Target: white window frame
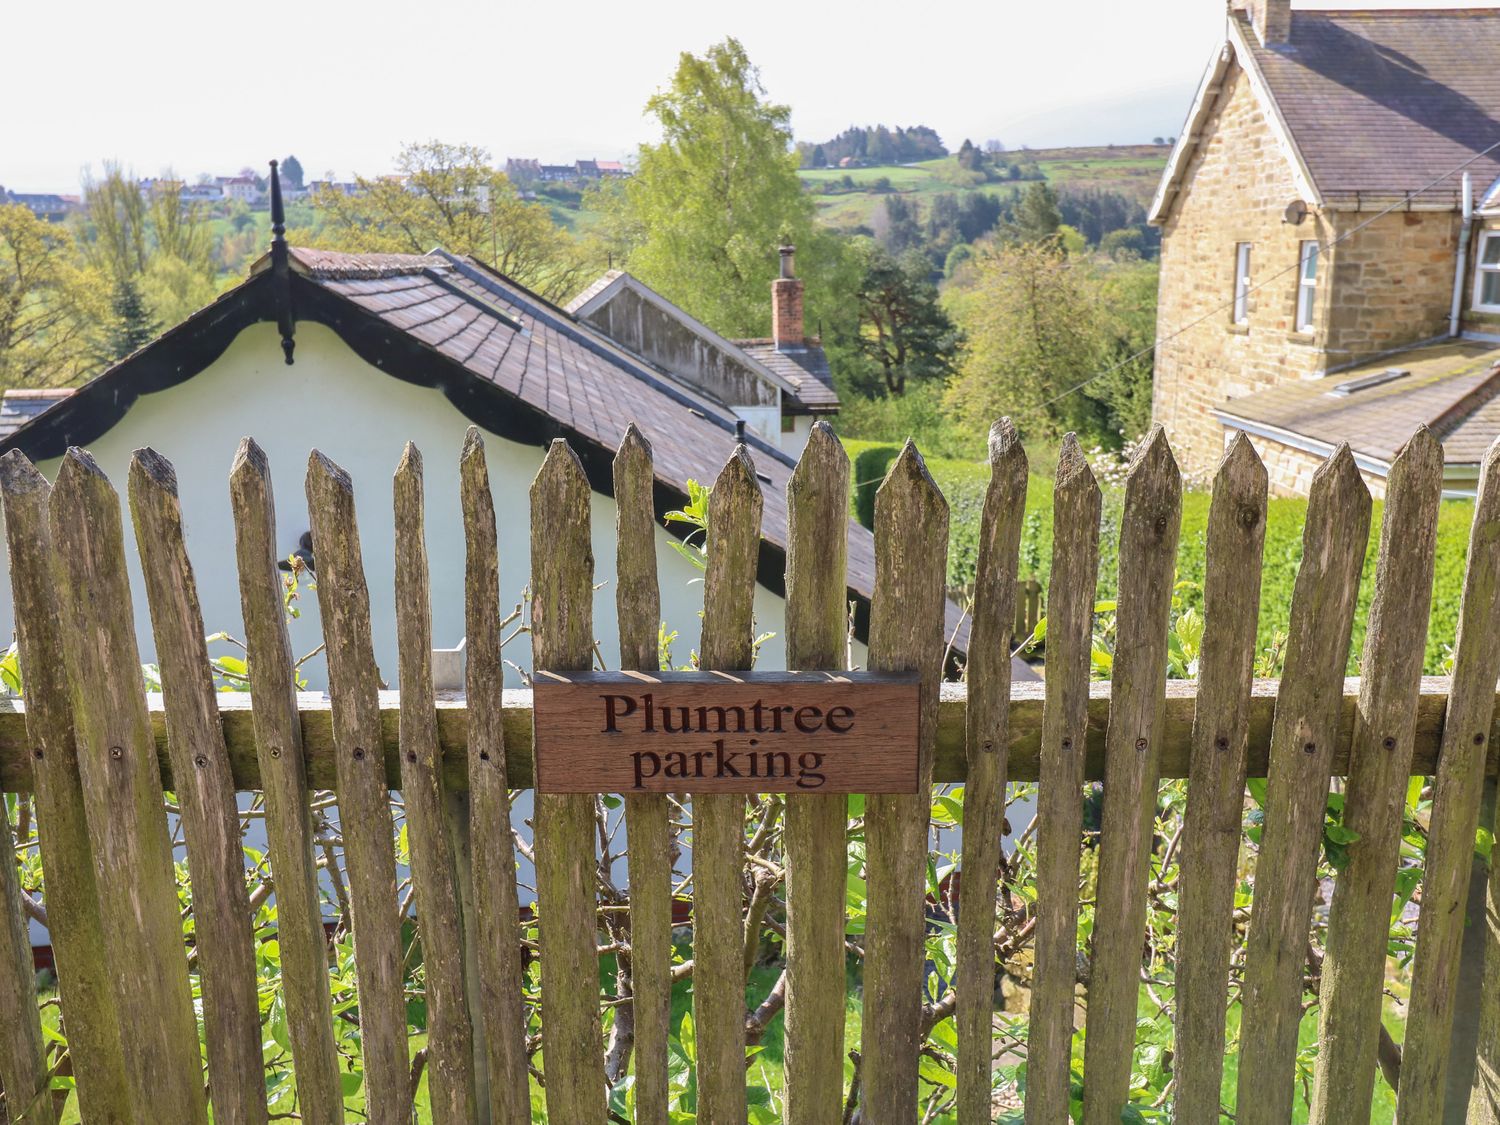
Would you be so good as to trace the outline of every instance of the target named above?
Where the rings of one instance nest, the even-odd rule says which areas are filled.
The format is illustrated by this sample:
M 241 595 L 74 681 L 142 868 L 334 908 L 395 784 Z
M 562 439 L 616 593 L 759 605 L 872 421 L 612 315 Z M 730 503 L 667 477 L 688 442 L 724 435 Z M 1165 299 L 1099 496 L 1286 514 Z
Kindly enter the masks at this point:
M 1487 277 L 1500 276 L 1500 254 L 1495 263 L 1485 263 L 1485 256 L 1492 243 L 1500 247 L 1500 230 L 1487 230 L 1482 232 L 1475 256 L 1475 274 L 1472 305 L 1476 311 L 1491 312 L 1500 312 L 1500 302 L 1486 304 L 1483 300 L 1483 286 Z
M 1249 325 L 1249 296 L 1251 288 L 1251 256 L 1252 244 L 1248 242 L 1235 243 L 1234 274 L 1234 294 L 1232 320 L 1235 325 Z
M 1299 243 L 1298 282 L 1295 323 L 1297 332 L 1308 333 L 1314 331 L 1317 289 L 1317 271 L 1319 255 L 1319 243 L 1315 240 L 1306 240 Z

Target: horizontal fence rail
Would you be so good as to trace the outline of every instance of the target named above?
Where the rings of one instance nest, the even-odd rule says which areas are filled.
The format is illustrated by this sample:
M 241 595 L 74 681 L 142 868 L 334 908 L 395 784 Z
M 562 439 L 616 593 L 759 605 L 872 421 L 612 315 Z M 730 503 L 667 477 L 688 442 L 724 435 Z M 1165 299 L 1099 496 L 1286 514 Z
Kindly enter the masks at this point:
M 1303 1098 L 1316 1123 L 1368 1121 L 1378 1066 L 1406 1122 L 1500 1121 L 1500 883 L 1490 882 L 1488 919 L 1471 892 L 1486 781 L 1499 772 L 1500 441 L 1484 460 L 1450 677 L 1423 677 L 1442 477 L 1442 447 L 1423 427 L 1391 464 L 1358 679 L 1346 670 L 1374 507 L 1347 445 L 1313 476 L 1280 680 L 1253 680 L 1268 476 L 1244 434 L 1230 443 L 1213 484 L 1194 680 L 1166 679 L 1180 640 L 1175 568 L 1184 482 L 1163 431 L 1152 430 L 1110 503 L 1072 434 L 1057 458 L 1050 588 L 1019 574 L 1029 463 L 1006 420 L 992 429 L 963 682 L 944 683 L 948 505 L 909 442 L 876 494 L 867 676 L 901 721 L 867 707 L 862 751 L 902 756 L 883 792 L 874 767 L 829 769 L 827 790 L 744 794 L 737 771 L 700 784 L 702 758 L 790 759 L 852 731 L 854 693 L 831 695 L 850 661 L 848 458 L 822 421 L 779 497 L 739 443 L 688 518 L 701 522 L 682 550 L 704 573 L 696 674 L 672 682 L 708 692 L 756 664 L 764 521 L 785 518 L 787 674 L 760 676 L 754 704 L 698 706 L 697 775 L 617 803 L 586 772 L 611 752 L 587 725 L 597 660 L 634 691 L 664 662 L 651 444 L 632 425 L 614 462 L 617 658 L 597 643 L 594 492 L 567 442 L 553 441 L 530 488 L 529 640 L 537 684 L 574 679 L 576 713 L 549 727 L 530 690 L 503 689 L 500 544 L 481 434 L 471 428 L 458 456 L 465 545 L 462 591 L 469 657 L 463 694 L 434 691 L 423 454 L 408 444 L 392 481 L 400 690 L 381 691 L 352 476 L 315 450 L 305 476 L 330 691 L 301 694 L 289 647 L 269 461 L 247 438 L 229 473 L 240 590 L 251 692 L 216 692 L 175 470 L 150 449 L 132 457 L 127 504 L 89 453 L 71 449 L 52 485 L 18 452 L 0 460 L 24 699 L 0 699 L 0 792 L 44 875 L 40 903 L 0 871 L 0 1121 L 53 1125 L 70 1097 L 86 1122 L 312 1121 L 443 1122 L 655 1125 L 682 1111 L 705 1125 L 988 1123 L 997 1109 L 999 1055 L 1026 1061 L 1009 1107 L 1030 1121 L 1219 1120 L 1283 1125 Z M 1382 1023 L 1393 906 L 1418 909 L 1404 1045 Z M 133 519 L 163 690 L 143 684 L 122 512 Z M 1486 945 L 1485 988 L 1470 997 L 1475 1079 L 1452 1061 L 1460 970 L 1472 944 Z M 22 908 L 53 933 L 60 1000 L 25 1010 L 36 997 Z M 1012 644 L 1045 642 L 1044 682 L 1012 684 Z M 1035 781 L 1033 823 L 1007 823 L 1007 787 Z M 1027 979 L 1003 1036 L 995 1013 L 1002 976 Z M 757 750 L 763 693 L 793 682 L 771 705 L 781 742 Z M 1118 560 L 1118 598 L 1096 606 L 1100 551 Z M 783 1019 L 782 1079 L 765 1080 L 767 1028 Z M 512 823 L 511 790 L 536 789 L 528 835 Z M 248 817 L 263 817 L 269 849 L 240 857 Z M 953 866 L 931 841 L 951 821 L 965 833 Z M 1173 1048 L 1143 1062 L 1146 1025 L 1161 1025 Z M 764 959 L 780 976 L 749 1005 L 753 972 Z M 1143 1067 L 1171 1073 L 1143 1102 Z M 1302 1041 L 1316 1017 L 1319 1053 L 1310 1065 Z M 1034 833 L 1024 879 L 1012 865 Z
M 1019 682 L 1013 684 L 1007 713 L 1009 730 L 1007 779 L 1014 782 L 1038 781 L 1044 684 Z M 1169 680 L 1165 686 L 1160 768 L 1161 779 L 1189 778 L 1192 724 L 1198 698 L 1198 681 Z M 238 791 L 257 791 L 263 787 L 258 763 L 250 693 L 219 692 L 217 698 L 233 780 Z M 326 693 L 298 692 L 296 696 L 304 747 L 307 786 L 336 791 L 331 700 Z M 965 740 L 968 685 L 950 682 L 941 685 L 933 784 L 962 784 L 968 776 Z M 1446 676 L 1423 676 L 1419 686 L 1410 777 L 1437 773 L 1452 679 Z M 438 693 L 435 703 L 445 789 L 456 792 L 467 791 L 470 721 L 467 700 L 459 693 Z M 506 688 L 503 693 L 502 720 L 506 752 L 507 785 L 510 789 L 532 789 L 532 691 L 525 688 Z M 21 699 L 0 699 L 0 791 L 28 793 L 34 784 L 25 730 L 25 704 Z M 1256 680 L 1250 693 L 1247 777 L 1266 777 L 1272 722 L 1280 681 Z M 1088 686 L 1088 731 L 1083 779 L 1104 781 L 1104 740 L 1111 699 L 1111 681 L 1092 681 Z M 392 789 L 401 789 L 399 742 L 400 692 L 378 692 L 386 780 Z M 1358 676 L 1344 679 L 1337 744 L 1332 759 L 1332 775 L 1345 777 L 1360 685 Z M 161 694 L 148 693 L 147 703 L 157 744 L 164 786 L 171 788 L 172 773 Z M 1500 756 L 1488 757 L 1483 776 L 1500 775 Z M 1490 742 L 1500 739 L 1500 721 L 1493 721 Z

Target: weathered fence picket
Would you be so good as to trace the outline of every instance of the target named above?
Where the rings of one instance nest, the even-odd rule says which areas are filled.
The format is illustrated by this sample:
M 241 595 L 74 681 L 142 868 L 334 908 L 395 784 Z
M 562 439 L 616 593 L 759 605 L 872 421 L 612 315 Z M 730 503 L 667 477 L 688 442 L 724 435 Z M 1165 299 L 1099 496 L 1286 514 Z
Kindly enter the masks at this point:
M 745 935 L 742 928 L 745 798 L 736 794 L 698 794 L 692 804 L 694 963 L 693 1011 L 698 1053 L 699 1119 L 707 1125 L 735 1125 L 747 1117 L 743 1059 L 745 1048 Z M 715 480 L 709 500 L 700 662 L 704 670 L 729 672 L 749 669 L 753 664 L 754 630 L 753 604 L 763 498 L 748 449 L 740 443 Z
M 338 806 L 350 900 L 368 1119 L 381 1125 L 398 1125 L 409 1116 L 408 1050 L 403 980 L 401 920 L 398 913 L 393 827 L 383 759 L 377 693 L 379 678 L 373 651 L 368 594 L 357 527 L 352 481 L 344 470 L 315 450 L 308 460 L 306 488 L 312 535 L 316 548 L 319 607 L 326 650 L 338 779 Z
M 466 992 L 460 894 L 446 799 L 442 782 L 432 671 L 432 641 L 422 459 L 416 447 L 408 442 L 394 477 L 396 577 L 395 601 L 401 698 L 400 737 L 402 784 L 413 883 L 426 981 L 429 1093 L 432 1112 L 436 1120 L 472 1120 L 476 1113 L 472 1027 Z
M 50 485 L 23 454 L 14 451 L 0 458 L 0 484 L 11 570 L 19 664 L 28 693 L 23 744 L 31 771 L 34 812 L 41 826 L 40 850 L 47 883 L 48 923 L 74 1066 L 78 1109 L 87 1120 L 122 1125 L 132 1117 L 119 1022 L 107 968 L 98 893 L 76 745 L 60 614 L 55 590 L 48 512 Z
M 467 728 L 471 752 L 466 756 L 469 788 L 471 897 L 473 912 L 466 939 L 474 948 L 480 1012 L 469 1013 L 480 1023 L 485 1054 L 490 1125 L 523 1125 L 530 1119 L 529 1074 L 526 1050 L 518 896 L 507 773 L 508 753 L 502 719 L 504 666 L 501 657 L 500 572 L 495 514 L 483 442 L 477 427 L 468 428 L 459 460 L 466 547 L 465 591 Z
M 1348 845 L 1347 861 L 1333 888 L 1320 987 L 1320 1043 L 1310 1120 L 1321 1125 L 1362 1125 L 1370 1119 L 1386 964 L 1385 947 L 1398 862 L 1419 688 L 1430 608 L 1443 463 L 1441 445 L 1426 427 L 1420 427 L 1392 464 L 1382 520 L 1375 593 L 1369 614 L 1361 667 L 1361 686 L 1342 812 L 1342 827 L 1358 835 Z
M 1193 717 L 1191 758 L 1182 838 L 1175 1032 L 1175 1110 L 1182 1121 L 1216 1121 L 1220 1110 L 1229 972 L 1234 941 L 1233 912 L 1246 778 L 1253 671 L 1269 475 L 1245 434 L 1234 437 L 1215 477 L 1207 532 L 1203 638 L 1200 656 L 1198 698 Z
M 210 1088 L 213 1093 L 215 1121 L 254 1124 L 267 1121 L 257 986 L 249 906 L 235 793 L 216 703 L 202 615 L 183 531 L 175 470 L 155 450 L 141 449 L 133 454 L 129 474 L 129 498 L 158 654 L 175 795 L 185 834 L 194 898 L 194 917 Z
M 992 1119 L 997 959 L 1032 944 L 1025 1117 L 1049 1125 L 1077 1112 L 1092 1124 L 1118 1120 L 1129 1101 L 1149 896 L 1178 893 L 1177 943 L 1153 969 L 1175 975 L 1174 1120 L 1219 1118 L 1247 776 L 1268 778 L 1241 990 L 1237 1122 L 1281 1125 L 1291 1118 L 1309 964 L 1322 989 L 1311 1119 L 1324 1125 L 1369 1119 L 1378 1061 L 1408 1123 L 1444 1120 L 1448 1053 L 1480 790 L 1491 772 L 1500 659 L 1500 442 L 1487 455 L 1478 489 L 1452 681 L 1422 677 L 1443 469 L 1438 439 L 1420 428 L 1391 465 L 1360 681 L 1344 680 L 1372 502 L 1348 447 L 1339 447 L 1313 478 L 1281 682 L 1253 681 L 1268 473 L 1243 434 L 1230 443 L 1213 484 L 1197 683 L 1166 680 L 1182 482 L 1163 432 L 1151 433 L 1126 476 L 1111 683 L 1091 683 L 1102 494 L 1076 438 L 1063 441 L 1054 486 L 1045 683 L 1011 685 L 1010 640 L 1037 627 L 1041 588 L 1017 576 L 1029 470 L 1013 427 L 993 429 L 963 685 L 942 686 L 948 506 L 909 442 L 878 489 L 868 668 L 918 675 L 917 792 L 866 795 L 858 829 L 867 893 L 864 933 L 847 933 L 848 807 L 844 793 L 772 797 L 747 853 L 746 797 L 733 792 L 625 793 L 629 904 L 597 891 L 599 842 L 612 832 L 596 794 L 540 792 L 535 805 L 536 920 L 521 910 L 508 789 L 534 786 L 531 695 L 504 692 L 497 522 L 480 432 L 470 429 L 458 460 L 465 543 L 466 696 L 436 694 L 422 456 L 408 444 L 393 478 L 399 692 L 381 693 L 351 478 L 319 453 L 310 456 L 306 483 L 330 693 L 299 695 L 286 620 L 269 462 L 252 440 L 241 443 L 229 475 L 250 694 L 215 691 L 173 468 L 150 449 L 136 452 L 128 484 L 164 695 L 142 690 L 118 495 L 86 452 L 70 450 L 52 487 L 19 453 L 0 460 L 25 706 L 0 705 L 0 787 L 33 793 L 68 1060 L 83 1121 L 264 1122 L 268 1114 L 256 957 L 234 791 L 263 790 L 287 1029 L 302 1120 L 339 1125 L 347 1109 L 335 1020 L 357 1023 L 365 1120 L 410 1122 L 421 1077 L 434 1122 L 529 1122 L 535 1082 L 552 1123 L 606 1125 L 626 1106 L 641 1125 L 690 1109 L 702 1123 L 741 1125 L 751 1113 L 746 1056 L 784 1005 L 785 1088 L 769 1095 L 793 1125 L 907 1125 L 942 1101 L 961 1125 Z M 786 645 L 788 667 L 838 678 L 846 669 L 849 461 L 831 428 L 818 422 L 787 484 Z M 603 467 L 555 441 L 531 488 L 530 629 L 534 677 L 590 670 L 596 657 L 591 490 Z M 729 684 L 754 665 L 763 493 L 748 447 L 737 444 L 709 494 L 700 665 Z M 659 672 L 658 483 L 650 443 L 630 426 L 613 459 L 620 670 L 650 676 Z M 0 1009 L 0 1088 L 6 1120 L 51 1125 L 67 1097 L 45 1069 L 55 1055 L 34 1015 L 20 894 L 10 865 L 0 868 Z M 1387 933 L 1410 784 L 1436 773 L 1404 1052 L 1381 1028 Z M 314 786 L 336 792 L 359 1001 L 333 1011 L 310 801 Z M 1006 900 L 1006 940 L 996 933 L 1007 781 L 1037 780 L 1035 901 Z M 966 783 L 957 913 L 927 867 L 933 782 Z M 1500 1122 L 1500 955 L 1488 958 L 1470 1120 Z M 1347 773 L 1340 823 L 1350 836 L 1333 891 L 1324 954 L 1309 943 L 1331 774 Z M 674 812 L 691 808 L 692 956 L 674 965 Z M 691 983 L 697 1105 L 674 1105 L 673 985 Z M 176 794 L 193 893 L 191 953 L 182 933 L 163 790 Z M 764 932 L 784 934 L 786 965 L 768 1000 L 747 1014 L 745 990 Z M 918 1070 L 929 1034 L 951 1017 L 955 1089 L 935 1097 Z M 1160 778 L 1187 776 L 1186 813 L 1175 845 L 1154 838 Z M 862 954 L 862 1042 L 845 1085 L 848 950 Z M 401 916 L 390 790 L 401 789 L 416 917 Z M 1104 780 L 1099 846 L 1081 870 L 1084 780 Z M 929 973 L 928 938 L 951 923 L 956 933 L 952 979 Z M 757 843 L 775 837 L 786 875 L 785 927 Z M 427 1044 L 415 1060 L 407 1036 L 408 987 L 423 991 Z M 1080 955 L 1080 876 L 1086 869 L 1095 895 L 1089 956 Z M 598 984 L 603 955 L 617 957 L 607 1045 Z M 540 964 L 539 1027 L 522 991 L 530 957 Z M 1500 878 L 1491 877 L 1489 951 L 1500 951 Z M 1176 885 L 1151 883 L 1153 866 L 1181 847 Z M 190 987 L 201 984 L 207 1085 Z M 1082 1074 L 1073 1057 L 1077 1022 L 1087 1024 Z
M 595 863 L 594 798 L 586 794 L 538 794 L 534 844 L 540 924 L 541 999 L 547 1111 L 551 1121 L 603 1125 L 606 1111 L 598 989 L 596 902 L 593 877 Z M 555 439 L 531 488 L 531 533 L 532 645 L 534 668 L 558 671 L 588 670 L 593 656 L 592 604 L 593 558 L 590 527 L 590 490 L 580 462 L 565 442 Z
M 1360 572 L 1368 537 L 1371 501 L 1346 443 L 1314 474 L 1307 511 L 1302 562 L 1294 586 L 1284 674 L 1273 726 L 1260 865 L 1277 876 L 1256 881 L 1247 943 L 1236 1119 L 1246 1125 L 1283 1125 L 1292 1115 L 1294 1074 L 1310 926 L 1334 745 L 1338 736 L 1337 694 L 1348 653 Z
M 1005 804 L 1011 665 L 1006 629 L 1018 590 L 1016 578 L 1029 466 L 1015 429 L 1008 419 L 994 425 L 989 436 L 990 481 L 983 505 L 967 674 L 969 684 L 966 741 L 968 776 L 965 786 L 961 870 L 967 873 L 959 885 L 956 962 L 957 1108 L 960 1125 L 990 1121 L 992 1107 L 993 1021 L 995 965 L 996 875 L 1000 866 Z
M 1090 954 L 1091 975 L 1088 989 L 1089 1025 L 1085 1051 L 1084 1122 L 1089 1125 L 1118 1121 L 1128 1098 L 1139 998 L 1141 965 L 1156 807 L 1169 623 L 1181 510 L 1181 477 L 1160 425 L 1146 439 L 1128 474 L 1120 531 L 1117 636 L 1112 670 L 1122 689 L 1112 697 L 1106 740 L 1104 796 L 1097 896 Z
M 842 794 L 789 795 L 785 811 L 787 947 L 785 1030 L 786 1118 L 790 1125 L 840 1125 L 843 1105 L 847 823 L 847 797 Z M 848 457 L 827 421 L 817 422 L 788 485 L 787 626 L 787 668 L 843 671 L 846 602 L 847 536 L 845 524 L 850 470 Z
M 1041 1123 L 1067 1120 L 1070 1108 L 1079 908 L 1078 897 L 1082 796 L 1089 725 L 1089 683 L 1094 596 L 1098 560 L 1102 496 L 1078 441 L 1069 434 L 1060 451 L 1054 493 L 1054 558 L 1048 595 L 1048 666 L 1041 728 L 1037 823 L 1037 907 L 1035 916 L 1034 971 L 1030 1009 L 1026 1111 L 1028 1120 Z
M 276 517 L 269 463 L 263 450 L 248 437 L 239 446 L 229 475 L 257 761 L 261 772 L 266 828 L 277 906 L 277 934 L 282 962 L 283 991 L 299 1101 L 305 1121 L 338 1125 L 344 1118 L 342 1088 L 333 1034 L 326 937 L 323 927 L 292 650 L 285 615 L 276 544 Z
M 91 456 L 72 448 L 64 459 L 50 498 L 49 520 L 79 762 L 95 868 L 100 917 L 116 1011 L 131 1023 L 120 1031 L 134 1119 L 202 1124 L 207 1119 L 197 1034 L 181 928 L 161 778 L 140 675 L 119 497 Z
M 1497 441 L 1485 455 L 1475 507 L 1455 649 L 1452 690 L 1446 714 L 1434 792 L 1407 1025 L 1397 1104 L 1403 1121 L 1442 1120 L 1448 1047 L 1457 986 L 1459 953 L 1465 925 L 1481 923 L 1465 916 L 1472 857 L 1495 708 L 1494 686 L 1500 675 L 1500 632 L 1495 625 L 1500 606 L 1500 445 Z M 1491 992 L 1491 971 L 1500 967 L 1499 945 L 1487 945 L 1480 1044 L 1470 1119 L 1493 1122 L 1500 1118 L 1500 997 Z M 1493 907 L 1485 925 L 1497 925 Z
M 922 996 L 925 971 L 925 882 L 931 782 L 939 687 L 944 656 L 943 604 L 948 535 L 948 507 L 913 443 L 909 440 L 876 493 L 876 589 L 871 611 L 869 665 L 872 671 L 917 672 L 921 686 L 918 746 L 918 793 L 867 796 L 865 841 L 868 897 L 865 946 L 861 1108 L 863 1121 L 873 1125 L 910 1122 L 918 1118 L 918 1051 L 924 1037 Z
M 621 1008 L 615 1019 L 629 1018 L 634 1049 L 635 1101 L 638 1122 L 666 1121 L 669 1116 L 669 1026 L 671 1007 L 673 841 L 668 797 L 657 794 L 636 794 L 625 796 L 630 892 L 629 926 L 631 998 L 629 1009 Z M 649 443 L 633 424 L 627 428 L 612 465 L 617 516 L 616 602 L 622 670 L 652 672 L 659 670 L 660 593 L 657 573 L 653 454 Z

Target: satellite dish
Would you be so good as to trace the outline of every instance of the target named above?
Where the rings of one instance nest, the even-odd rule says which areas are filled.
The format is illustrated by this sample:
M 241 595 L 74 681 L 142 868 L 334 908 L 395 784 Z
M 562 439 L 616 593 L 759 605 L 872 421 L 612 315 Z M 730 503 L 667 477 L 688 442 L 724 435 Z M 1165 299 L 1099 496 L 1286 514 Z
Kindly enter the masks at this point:
M 1286 206 L 1284 213 L 1284 221 L 1292 225 L 1300 225 L 1308 215 L 1308 207 L 1306 203 L 1300 200 L 1295 200 Z

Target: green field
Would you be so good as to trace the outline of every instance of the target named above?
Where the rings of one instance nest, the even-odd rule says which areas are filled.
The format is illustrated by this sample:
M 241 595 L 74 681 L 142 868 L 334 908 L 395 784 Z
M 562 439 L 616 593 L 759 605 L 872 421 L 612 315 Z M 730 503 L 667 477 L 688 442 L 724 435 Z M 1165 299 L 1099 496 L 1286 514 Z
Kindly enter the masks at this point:
M 884 197 L 892 192 L 921 199 L 943 192 L 963 193 L 973 191 L 1009 192 L 1012 186 L 1025 186 L 1026 181 L 985 181 L 982 175 L 961 168 L 953 156 L 911 164 L 855 168 L 804 169 L 798 173 L 814 194 L 821 220 L 833 227 L 844 228 L 868 226 Z M 1166 146 L 1135 145 L 1088 148 L 1020 150 L 999 154 L 998 162 L 1037 166 L 1053 189 L 1112 189 L 1146 206 L 1154 193 L 1169 151 Z M 853 182 L 853 188 L 821 195 L 825 184 L 841 184 L 846 174 Z

